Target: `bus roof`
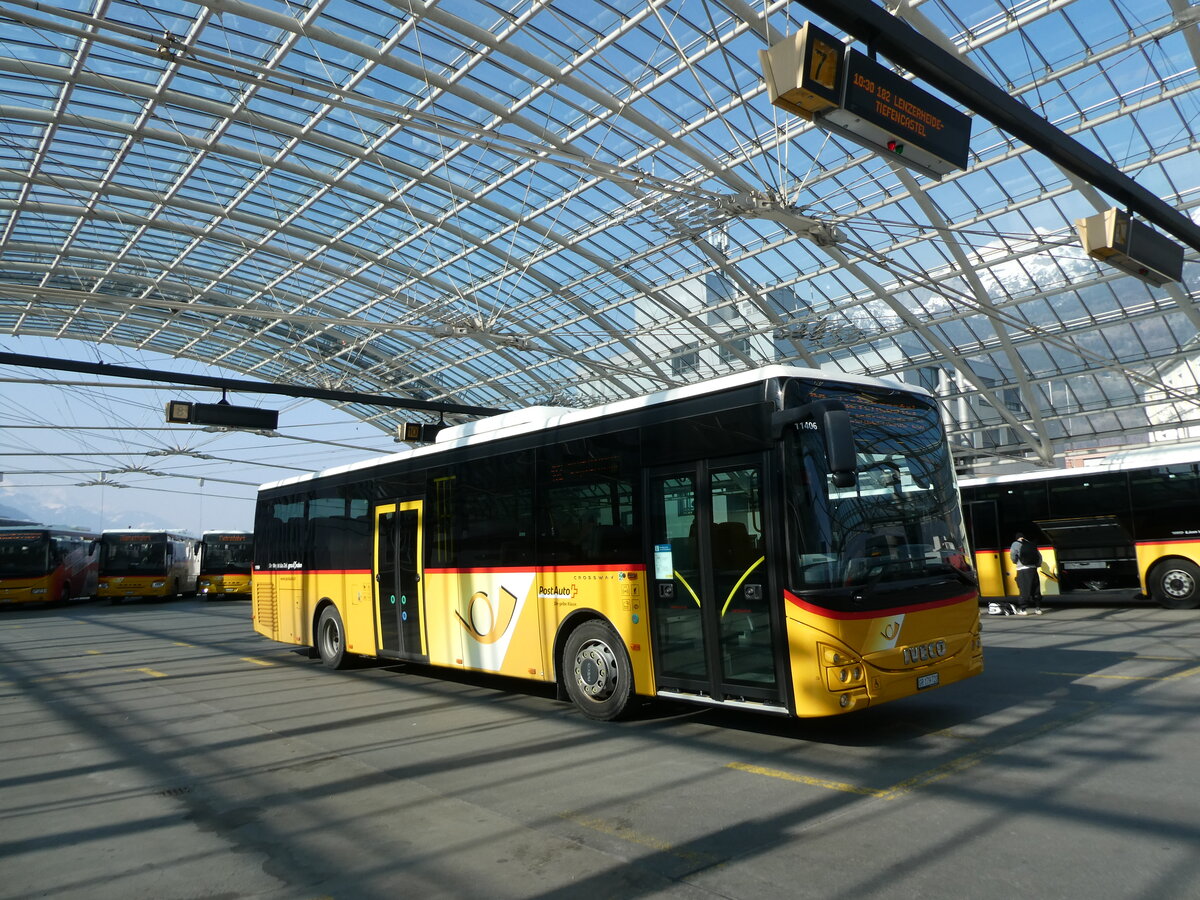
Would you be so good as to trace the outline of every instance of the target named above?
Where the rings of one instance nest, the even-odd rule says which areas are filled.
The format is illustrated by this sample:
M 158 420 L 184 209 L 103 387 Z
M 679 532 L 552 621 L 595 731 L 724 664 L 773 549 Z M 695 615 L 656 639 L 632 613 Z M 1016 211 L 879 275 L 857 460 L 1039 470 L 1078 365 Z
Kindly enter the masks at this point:
M 890 390 L 899 390 L 920 396 L 933 397 L 928 390 L 895 380 L 852 375 L 822 370 L 781 365 L 770 365 L 697 383 L 664 390 L 640 397 L 629 398 L 585 409 L 545 406 L 535 406 L 503 413 L 443 429 L 435 444 L 410 449 L 320 471 L 279 480 L 261 485 L 260 491 L 371 467 L 384 462 L 433 454 L 455 447 L 461 447 L 594 419 L 698 396 L 706 395 L 777 378 L 804 378 L 809 380 Z
M 104 529 L 100 535 L 119 534 L 137 534 L 160 535 L 175 539 L 190 540 L 197 540 L 191 535 L 182 531 L 171 529 L 149 528 L 138 528 L 127 527 L 123 528 Z
M 97 537 L 97 533 L 82 529 L 59 526 L 50 526 L 39 524 L 32 524 L 25 526 L 14 525 L 0 526 L 0 533 L 17 533 L 44 532 L 56 535 L 89 538 L 93 539 Z
M 1126 471 L 1162 466 L 1182 465 L 1200 462 L 1200 443 L 1194 443 L 1114 452 L 1108 456 L 1083 466 L 1049 469 L 991 476 L 981 476 L 959 479 L 959 487 L 972 487 L 996 484 L 1017 483 Z

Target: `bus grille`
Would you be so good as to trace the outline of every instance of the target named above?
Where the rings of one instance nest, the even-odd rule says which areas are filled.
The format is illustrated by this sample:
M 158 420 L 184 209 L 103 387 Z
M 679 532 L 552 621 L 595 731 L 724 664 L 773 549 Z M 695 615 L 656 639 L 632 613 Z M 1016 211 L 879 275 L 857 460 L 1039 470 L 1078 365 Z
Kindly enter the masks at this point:
M 273 636 L 277 633 L 278 621 L 276 590 L 274 584 L 265 583 L 257 579 L 253 583 L 253 613 L 256 630 Z

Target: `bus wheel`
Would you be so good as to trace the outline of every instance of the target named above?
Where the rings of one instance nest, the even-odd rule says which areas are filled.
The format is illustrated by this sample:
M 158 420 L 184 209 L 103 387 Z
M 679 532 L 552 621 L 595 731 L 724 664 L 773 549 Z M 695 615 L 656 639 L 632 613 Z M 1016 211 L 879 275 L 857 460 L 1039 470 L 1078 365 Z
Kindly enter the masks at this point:
M 337 608 L 331 604 L 324 609 L 318 621 L 316 643 L 318 652 L 323 664 L 334 669 L 343 669 L 349 664 L 350 654 L 345 651 L 345 635 L 343 623 Z
M 599 720 L 611 720 L 622 714 L 632 693 L 632 668 L 623 645 L 614 630 L 604 622 L 592 620 L 582 624 L 571 633 L 565 645 L 563 675 L 567 692 L 573 701 L 586 716 Z
M 1152 588 L 1152 595 L 1157 602 L 1164 607 L 1178 609 L 1192 609 L 1200 605 L 1200 567 L 1186 560 L 1173 560 L 1160 566 L 1155 570 Z

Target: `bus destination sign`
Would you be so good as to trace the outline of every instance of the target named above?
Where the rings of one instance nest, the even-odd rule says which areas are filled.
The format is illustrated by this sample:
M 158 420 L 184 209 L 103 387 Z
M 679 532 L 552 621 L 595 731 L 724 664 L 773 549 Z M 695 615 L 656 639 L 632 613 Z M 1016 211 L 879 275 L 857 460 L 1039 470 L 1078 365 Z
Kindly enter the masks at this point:
M 856 128 L 840 123 L 903 159 L 912 156 L 916 166 L 933 169 L 938 177 L 955 169 L 963 169 L 967 166 L 971 121 L 969 117 L 859 51 L 848 48 L 845 59 L 843 110 L 861 121 L 865 127 Z M 873 133 L 874 128 L 882 131 L 882 135 Z

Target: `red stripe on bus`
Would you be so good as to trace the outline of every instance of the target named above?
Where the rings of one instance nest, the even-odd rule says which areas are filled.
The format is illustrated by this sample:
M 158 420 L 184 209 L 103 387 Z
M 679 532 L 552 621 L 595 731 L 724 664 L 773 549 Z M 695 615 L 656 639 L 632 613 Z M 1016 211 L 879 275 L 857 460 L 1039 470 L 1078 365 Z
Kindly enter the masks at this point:
M 645 572 L 645 564 L 599 564 L 597 565 L 577 565 L 565 566 L 545 565 L 515 566 L 511 567 L 431 568 L 424 569 L 425 574 L 475 574 L 498 573 L 517 573 L 533 571 L 576 572 L 584 573 L 605 572 L 616 572 L 621 571 L 633 573 Z
M 258 569 L 252 574 L 263 575 L 294 574 L 309 575 L 371 575 L 372 569 L 341 570 L 318 570 L 296 569 Z
M 1133 542 L 1134 547 L 1145 547 L 1168 544 L 1200 544 L 1200 537 L 1186 537 L 1182 538 L 1171 538 L 1155 539 L 1149 538 Z M 983 553 L 999 554 L 1008 552 L 1007 549 L 981 548 L 975 551 L 977 555 Z M 1039 545 L 1039 550 L 1045 551 L 1054 549 L 1052 545 Z
M 964 594 L 944 600 L 907 606 L 856 612 L 830 610 L 809 603 L 785 589 L 784 594 L 787 601 L 805 611 L 833 619 L 848 620 L 866 619 L 934 609 L 967 602 L 978 603 L 978 594 L 973 592 Z
M 428 574 L 459 574 L 504 573 L 538 571 L 576 572 L 587 573 L 613 571 L 622 571 L 634 574 L 645 572 L 645 564 L 604 564 L 591 566 L 581 565 L 558 567 L 552 565 L 480 568 L 427 568 L 422 571 Z M 259 569 L 253 574 L 264 575 L 287 574 L 318 575 L 339 575 L 372 574 L 372 569 L 340 570 L 276 569 Z

